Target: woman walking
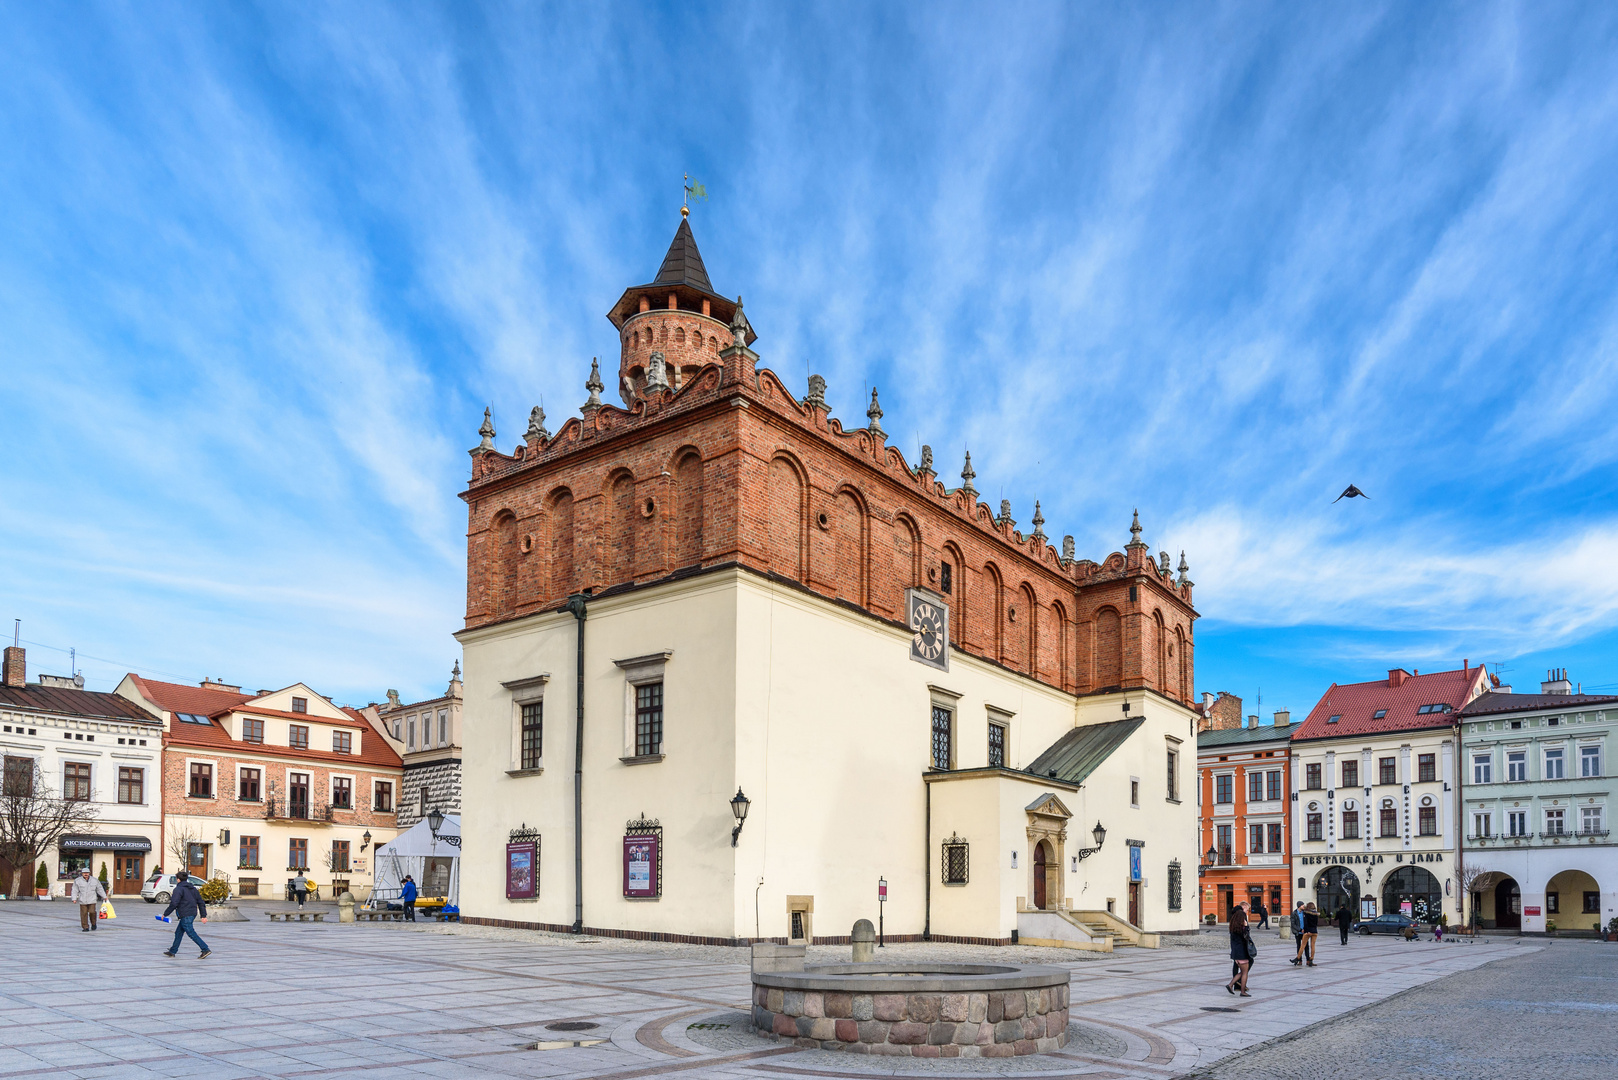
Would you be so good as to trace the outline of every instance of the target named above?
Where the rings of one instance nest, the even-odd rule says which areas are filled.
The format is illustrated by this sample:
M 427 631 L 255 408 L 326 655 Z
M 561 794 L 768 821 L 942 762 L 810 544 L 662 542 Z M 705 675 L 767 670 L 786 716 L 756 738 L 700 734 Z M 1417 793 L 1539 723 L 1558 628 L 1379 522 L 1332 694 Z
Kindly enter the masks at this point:
M 1307 966 L 1316 966 L 1315 959 L 1319 925 L 1319 913 L 1315 903 L 1306 904 L 1304 919 L 1304 933 L 1305 943 L 1303 952 L 1306 959 Z
M 1233 907 L 1229 919 L 1230 953 L 1233 964 L 1233 976 L 1226 986 L 1227 992 L 1245 997 L 1251 997 L 1247 985 L 1251 964 L 1256 952 L 1250 934 L 1247 910 L 1248 902 L 1244 901 Z

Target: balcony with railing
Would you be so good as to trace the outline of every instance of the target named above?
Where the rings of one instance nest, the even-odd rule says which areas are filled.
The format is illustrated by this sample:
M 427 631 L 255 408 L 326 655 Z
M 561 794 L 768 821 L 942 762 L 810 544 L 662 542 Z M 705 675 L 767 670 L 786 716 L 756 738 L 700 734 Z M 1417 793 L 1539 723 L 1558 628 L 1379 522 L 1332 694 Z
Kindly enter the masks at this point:
M 306 800 L 284 800 L 271 794 L 265 801 L 265 819 L 272 821 L 283 821 L 306 822 L 310 824 L 323 825 L 332 823 L 335 818 L 334 808 L 328 804 L 312 804 Z

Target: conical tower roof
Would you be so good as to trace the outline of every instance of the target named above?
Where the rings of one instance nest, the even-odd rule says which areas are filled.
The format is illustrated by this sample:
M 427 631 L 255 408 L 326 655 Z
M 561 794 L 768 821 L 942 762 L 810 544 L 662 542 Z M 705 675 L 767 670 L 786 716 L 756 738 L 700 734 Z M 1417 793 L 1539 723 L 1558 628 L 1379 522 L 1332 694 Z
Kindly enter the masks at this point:
M 716 291 L 709 277 L 687 217 L 684 213 L 656 277 L 646 284 L 629 287 L 606 315 L 615 327 L 622 328 L 626 319 L 639 310 L 641 298 L 647 298 L 654 308 L 665 308 L 669 293 L 674 293 L 679 309 L 701 311 L 705 300 L 708 304 L 710 316 L 728 325 L 734 315 L 736 304 Z M 747 345 L 756 340 L 756 333 L 749 329 Z
M 683 217 L 653 284 L 658 285 L 686 285 L 712 295 L 713 290 L 687 218 Z

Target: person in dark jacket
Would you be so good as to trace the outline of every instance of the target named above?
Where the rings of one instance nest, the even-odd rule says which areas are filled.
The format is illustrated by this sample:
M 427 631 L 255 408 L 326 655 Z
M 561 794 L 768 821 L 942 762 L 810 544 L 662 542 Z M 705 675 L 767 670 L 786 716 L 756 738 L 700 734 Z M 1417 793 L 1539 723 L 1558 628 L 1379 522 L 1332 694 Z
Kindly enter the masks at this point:
M 1247 909 L 1248 903 L 1244 901 L 1235 906 L 1229 916 L 1229 929 L 1233 975 L 1226 985 L 1227 992 L 1245 997 L 1251 996 L 1248 990 L 1248 979 L 1255 950 L 1251 940 Z
M 403 880 L 401 897 L 401 901 L 404 909 L 406 921 L 415 921 L 414 910 L 418 892 L 417 887 L 410 875 L 406 875 Z
M 1304 917 L 1304 928 L 1305 944 L 1303 952 L 1307 966 L 1315 966 L 1315 960 L 1319 923 L 1319 912 L 1314 903 L 1310 903 L 1305 906 Z
M 1340 932 L 1341 944 L 1347 945 L 1349 937 L 1349 931 L 1352 921 L 1352 917 L 1345 900 L 1341 903 L 1335 914 L 1336 922 Z
M 1252 907 L 1251 918 L 1258 920 L 1258 929 L 1269 929 L 1269 912 L 1261 898 L 1253 903 Z
M 1304 961 L 1304 951 L 1307 943 L 1304 932 L 1305 920 L 1304 901 L 1298 900 L 1290 918 L 1290 929 L 1297 943 L 1297 951 L 1295 956 L 1289 963 L 1295 966 L 1301 966 Z
M 169 957 L 176 957 L 184 936 L 189 936 L 201 949 L 199 958 L 206 958 L 212 951 L 194 930 L 194 921 L 199 917 L 204 924 L 207 920 L 206 905 L 197 887 L 192 882 L 187 871 L 181 869 L 176 876 L 176 884 L 167 907 L 163 913 L 164 917 L 175 914 L 179 917 L 171 948 L 163 954 Z

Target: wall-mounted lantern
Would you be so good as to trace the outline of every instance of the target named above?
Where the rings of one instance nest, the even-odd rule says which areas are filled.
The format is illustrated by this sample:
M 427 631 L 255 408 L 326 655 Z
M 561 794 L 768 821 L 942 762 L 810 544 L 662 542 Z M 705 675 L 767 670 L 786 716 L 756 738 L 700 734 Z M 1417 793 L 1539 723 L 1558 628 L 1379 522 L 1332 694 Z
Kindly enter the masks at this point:
M 732 846 L 737 847 L 739 835 L 743 828 L 750 806 L 750 802 L 739 786 L 737 793 L 729 802 L 736 822 L 732 834 Z

